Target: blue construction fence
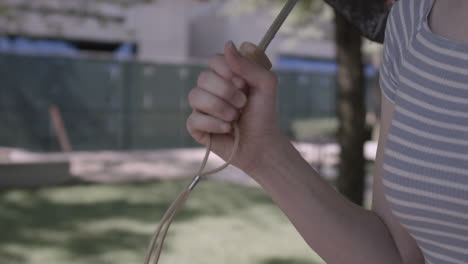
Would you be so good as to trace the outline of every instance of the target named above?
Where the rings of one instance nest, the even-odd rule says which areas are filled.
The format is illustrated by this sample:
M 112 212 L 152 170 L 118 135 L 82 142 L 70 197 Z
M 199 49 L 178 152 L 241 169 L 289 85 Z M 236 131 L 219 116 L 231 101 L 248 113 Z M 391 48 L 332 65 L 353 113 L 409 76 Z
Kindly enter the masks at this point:
M 53 105 L 58 107 L 72 146 L 74 150 L 127 150 L 173 148 L 200 146 L 187 134 L 185 122 L 192 110 L 187 101 L 188 92 L 195 86 L 200 72 L 207 69 L 205 65 L 183 64 L 164 64 L 142 63 L 131 61 L 97 60 L 57 57 L 53 57 L 0 54 L 0 146 L 18 147 L 38 151 L 56 151 L 60 149 L 48 109 Z M 289 133 L 292 121 L 298 119 L 326 117 L 336 117 L 335 91 L 336 81 L 334 72 L 308 72 L 279 70 L 280 83 L 278 104 L 282 129 Z M 375 86 L 375 76 L 369 76 L 368 81 L 368 90 Z M 369 107 L 373 104 L 372 96 L 368 96 L 367 103 Z

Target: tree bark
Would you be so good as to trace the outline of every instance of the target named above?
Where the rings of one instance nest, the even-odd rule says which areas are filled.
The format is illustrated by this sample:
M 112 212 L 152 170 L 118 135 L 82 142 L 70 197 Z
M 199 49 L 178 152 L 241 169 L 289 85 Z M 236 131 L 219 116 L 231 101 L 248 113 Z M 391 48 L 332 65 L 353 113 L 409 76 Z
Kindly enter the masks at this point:
M 338 67 L 337 82 L 337 110 L 339 121 L 339 127 L 338 136 L 341 149 L 340 156 L 339 175 L 337 181 L 337 187 L 339 191 L 353 202 L 362 206 L 365 181 L 364 172 L 365 166 L 365 162 L 363 154 L 363 147 L 365 140 L 365 97 L 363 68 L 361 47 L 362 43 L 362 39 L 358 30 L 343 16 L 339 13 L 335 12 L 336 31 L 335 32 Z

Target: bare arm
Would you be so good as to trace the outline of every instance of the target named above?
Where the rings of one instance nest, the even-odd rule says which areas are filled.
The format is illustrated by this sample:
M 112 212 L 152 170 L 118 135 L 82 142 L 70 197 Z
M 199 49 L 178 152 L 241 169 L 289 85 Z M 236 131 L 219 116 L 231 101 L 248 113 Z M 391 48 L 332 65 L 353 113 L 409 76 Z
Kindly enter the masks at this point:
M 281 149 L 269 152 L 270 161 L 269 166 L 260 168 L 253 173 L 254 177 L 270 195 L 275 202 L 289 218 L 306 242 L 329 264 L 358 264 L 367 263 L 396 264 L 403 263 L 389 230 L 376 213 L 362 208 L 351 203 L 338 193 L 313 170 L 288 141 L 284 140 Z
M 382 112 L 382 124 L 378 155 L 376 163 L 376 173 L 374 185 L 374 195 L 373 210 L 369 211 L 355 205 L 344 198 L 328 185 L 300 156 L 291 144 L 285 142 L 281 149 L 270 153 L 270 165 L 254 172 L 255 177 L 289 218 L 309 245 L 329 264 L 356 263 L 388 263 L 423 264 L 424 260 L 414 240 L 393 216 L 384 197 L 381 178 L 383 151 L 393 113 L 393 106 L 387 99 L 383 97 Z
M 194 111 L 187 121 L 187 127 L 192 136 L 200 143 L 206 144 L 208 132 L 212 134 L 212 150 L 225 159 L 229 156 L 233 143 L 233 139 L 229 122 L 238 118 L 241 137 L 239 149 L 232 164 L 243 170 L 261 184 L 288 217 L 308 244 L 329 264 L 360 264 L 364 263 L 395 264 L 406 264 L 402 257 L 394 239 L 403 236 L 392 234 L 402 229 L 390 228 L 386 224 L 393 224 L 388 216 L 388 209 L 383 202 L 375 204 L 377 210 L 369 211 L 355 205 L 339 194 L 312 169 L 291 144 L 289 140 L 280 130 L 276 111 L 277 77 L 272 73 L 240 56 L 233 45 L 228 42 L 224 55 L 212 56 L 211 65 L 212 71 L 201 75 L 198 82 L 198 87 L 192 90 L 189 99 Z M 384 123 L 389 123 L 388 107 L 383 109 Z M 414 247 L 402 253 L 413 252 Z M 381 137 L 379 145 L 387 135 Z M 382 188 L 376 188 L 378 193 Z M 238 109 L 242 109 L 241 116 Z M 246 90 L 245 95 L 240 96 Z

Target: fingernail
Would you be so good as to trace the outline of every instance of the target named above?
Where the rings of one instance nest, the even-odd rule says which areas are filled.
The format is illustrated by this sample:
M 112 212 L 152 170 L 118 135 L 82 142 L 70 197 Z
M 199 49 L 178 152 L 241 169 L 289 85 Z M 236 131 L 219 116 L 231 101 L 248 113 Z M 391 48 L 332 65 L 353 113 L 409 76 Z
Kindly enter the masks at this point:
M 237 77 L 233 77 L 232 81 L 235 87 L 239 89 L 242 89 L 243 88 L 245 84 L 243 80 L 240 78 L 236 76 Z
M 234 98 L 234 104 L 239 108 L 240 108 L 244 107 L 247 101 L 247 97 L 241 92 L 237 92 Z
M 234 55 L 236 56 L 240 56 L 240 55 L 233 41 L 231 40 L 227 42 L 228 47 L 232 50 Z

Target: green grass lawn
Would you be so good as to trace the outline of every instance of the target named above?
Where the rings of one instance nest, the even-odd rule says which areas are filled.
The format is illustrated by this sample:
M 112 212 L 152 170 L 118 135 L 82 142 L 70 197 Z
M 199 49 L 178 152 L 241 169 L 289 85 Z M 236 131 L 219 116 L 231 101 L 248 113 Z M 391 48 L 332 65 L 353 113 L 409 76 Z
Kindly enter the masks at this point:
M 295 140 L 299 141 L 325 137 L 330 138 L 334 138 L 338 127 L 338 119 L 329 117 L 331 118 L 324 117 L 326 118 L 313 118 L 299 119 L 292 121 L 291 126 L 292 132 L 294 136 Z
M 130 264 L 143 262 L 147 246 L 152 233 L 167 207 L 181 190 L 187 185 L 188 181 L 161 181 L 152 182 L 112 185 L 88 185 L 57 187 L 34 190 L 14 190 L 0 192 L 0 263 L 14 264 L 19 263 L 45 263 L 50 264 L 79 263 Z M 185 263 L 198 264 L 247 264 L 251 263 L 266 264 L 290 264 L 323 263 L 309 248 L 282 213 L 260 189 L 216 181 L 206 181 L 199 184 L 188 203 L 176 219 L 168 236 L 160 263 L 165 264 L 180 264 Z

